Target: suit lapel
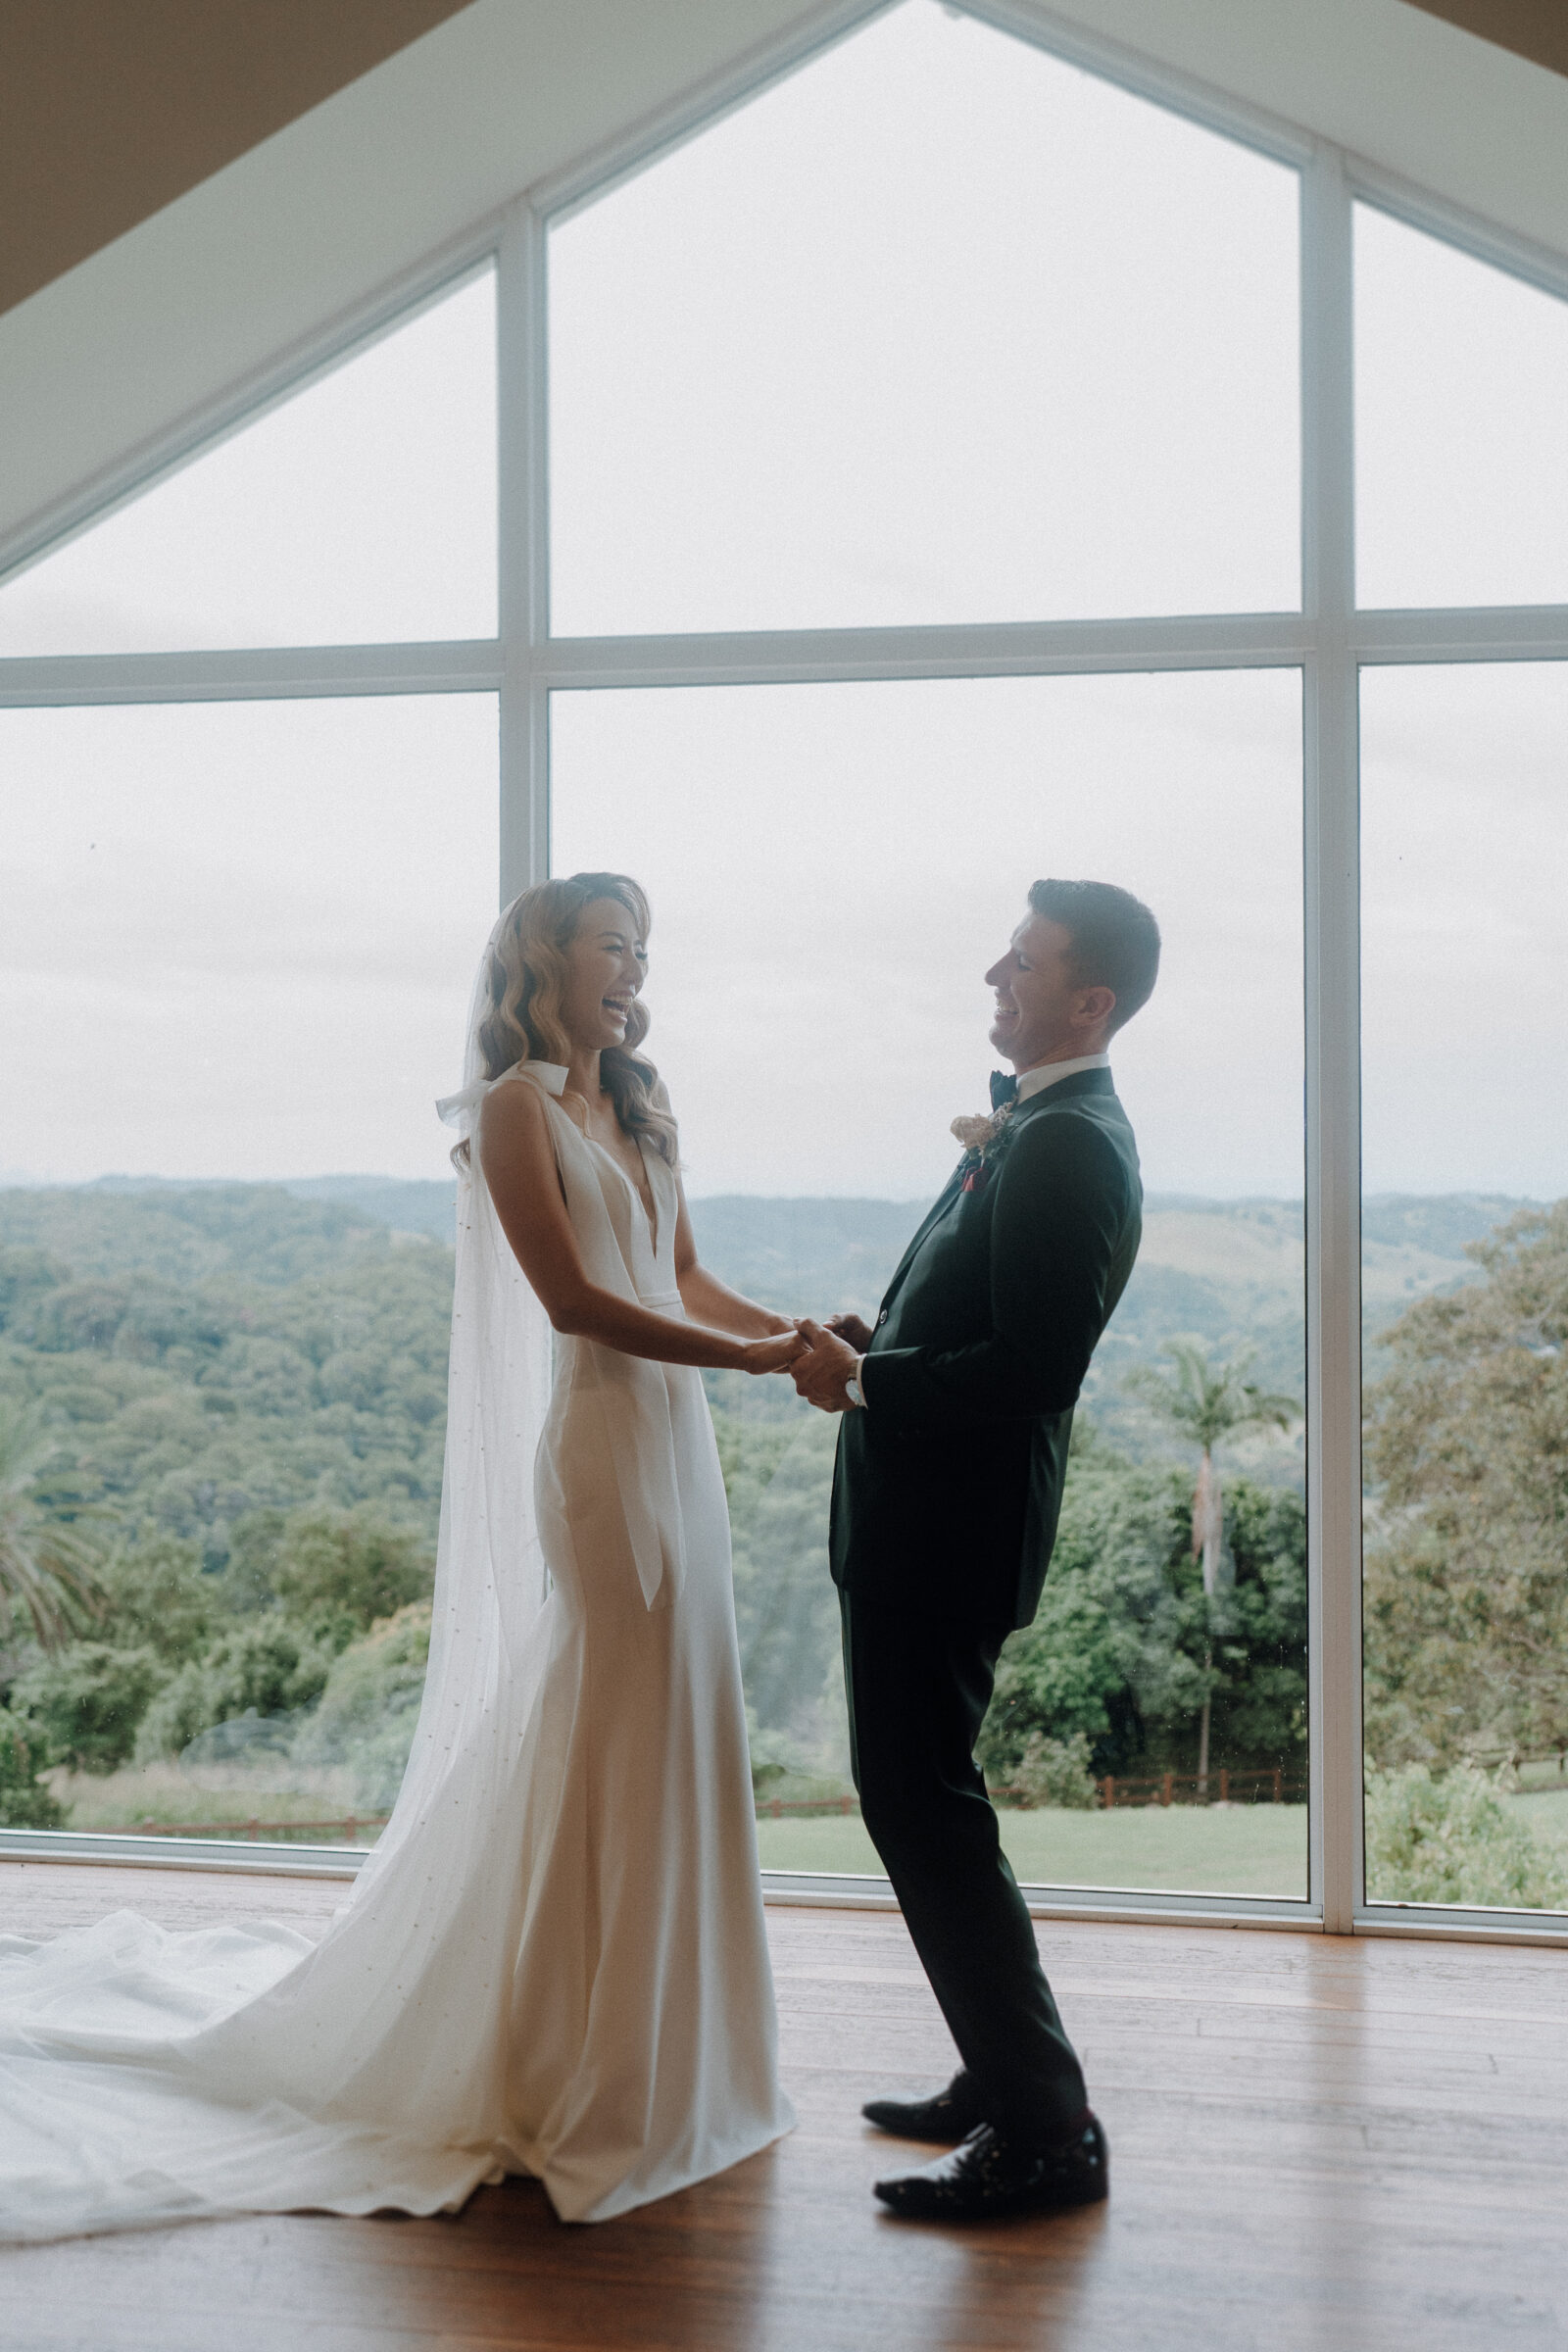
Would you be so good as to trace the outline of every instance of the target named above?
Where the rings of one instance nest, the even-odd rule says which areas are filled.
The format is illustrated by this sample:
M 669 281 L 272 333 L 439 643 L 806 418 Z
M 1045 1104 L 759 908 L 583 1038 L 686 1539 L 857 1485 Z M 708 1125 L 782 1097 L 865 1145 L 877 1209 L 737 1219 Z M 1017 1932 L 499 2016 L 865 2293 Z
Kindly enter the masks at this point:
M 932 1205 L 907 1246 L 883 1296 L 881 1305 L 884 1309 L 890 1306 L 909 1269 L 925 1238 L 961 1194 L 959 1170 L 955 1170 L 947 1185 Z
M 1114 1095 L 1114 1086 L 1110 1069 L 1103 1067 L 1079 1072 L 1032 1096 L 1014 1110 L 1013 1120 L 1024 1120 L 1047 1108 L 1089 1096 Z M 892 1304 L 925 1239 L 961 1195 L 961 1161 L 914 1233 L 880 1301 L 884 1310 Z

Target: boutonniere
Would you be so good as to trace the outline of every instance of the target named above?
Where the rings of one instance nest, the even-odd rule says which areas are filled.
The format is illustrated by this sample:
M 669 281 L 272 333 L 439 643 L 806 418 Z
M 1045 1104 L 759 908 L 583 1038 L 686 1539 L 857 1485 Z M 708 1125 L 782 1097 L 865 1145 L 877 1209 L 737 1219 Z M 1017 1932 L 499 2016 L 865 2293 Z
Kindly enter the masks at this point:
M 983 1189 L 1003 1152 L 1010 1130 L 1014 1104 L 1010 1102 L 990 1113 L 959 1116 L 951 1123 L 951 1132 L 962 1148 L 965 1156 L 960 1163 L 961 1191 L 975 1194 Z

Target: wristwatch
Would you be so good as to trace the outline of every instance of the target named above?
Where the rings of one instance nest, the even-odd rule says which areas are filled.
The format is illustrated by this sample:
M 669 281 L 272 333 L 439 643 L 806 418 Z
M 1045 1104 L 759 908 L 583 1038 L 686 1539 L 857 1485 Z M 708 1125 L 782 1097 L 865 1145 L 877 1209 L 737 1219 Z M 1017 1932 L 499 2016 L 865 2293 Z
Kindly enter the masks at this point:
M 851 1405 L 854 1407 L 864 1408 L 865 1401 L 858 1377 L 852 1375 L 846 1381 L 846 1394 Z

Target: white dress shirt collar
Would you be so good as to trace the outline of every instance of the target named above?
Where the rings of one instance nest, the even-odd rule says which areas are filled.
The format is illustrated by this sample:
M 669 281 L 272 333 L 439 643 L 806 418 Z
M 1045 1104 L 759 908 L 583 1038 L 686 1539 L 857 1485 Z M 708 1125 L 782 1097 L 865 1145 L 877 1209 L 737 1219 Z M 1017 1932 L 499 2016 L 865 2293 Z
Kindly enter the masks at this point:
M 1017 1100 L 1020 1103 L 1046 1089 L 1069 1077 L 1084 1071 L 1109 1067 L 1109 1056 L 1106 1052 L 1035 1066 L 1020 1074 L 1018 1079 Z

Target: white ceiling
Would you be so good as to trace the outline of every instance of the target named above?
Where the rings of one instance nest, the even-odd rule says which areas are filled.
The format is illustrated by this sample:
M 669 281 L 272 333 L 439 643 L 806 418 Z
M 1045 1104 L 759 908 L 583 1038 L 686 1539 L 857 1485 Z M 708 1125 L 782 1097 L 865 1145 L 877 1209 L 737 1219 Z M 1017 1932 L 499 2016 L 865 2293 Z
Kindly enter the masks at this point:
M 531 185 L 556 175 L 798 27 L 845 20 L 847 9 L 803 12 L 799 0 L 475 0 L 473 5 L 0 318 L 0 547 L 22 548 L 38 526 L 172 429 Z M 1568 80 L 1395 0 L 1056 0 L 1055 21 L 1089 28 L 1331 140 L 1506 229 L 1568 254 Z

